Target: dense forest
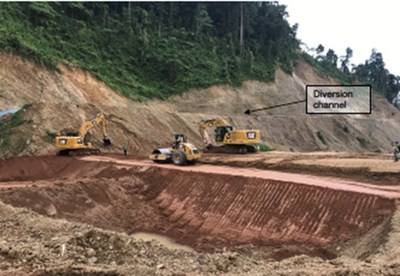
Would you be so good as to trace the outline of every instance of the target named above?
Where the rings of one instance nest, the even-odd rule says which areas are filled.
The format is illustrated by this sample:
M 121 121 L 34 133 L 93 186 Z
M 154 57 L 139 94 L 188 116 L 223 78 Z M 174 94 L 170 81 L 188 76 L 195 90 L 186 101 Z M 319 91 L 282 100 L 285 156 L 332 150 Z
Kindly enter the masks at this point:
M 178 93 L 194 87 L 205 87 L 215 84 L 239 85 L 245 80 L 251 79 L 265 81 L 273 81 L 275 70 L 278 66 L 287 73 L 291 72 L 299 58 L 302 58 L 320 69 L 321 73 L 335 75 L 344 83 L 350 83 L 356 78 L 365 83 L 371 83 L 390 99 L 393 95 L 395 89 L 399 90 L 399 78 L 389 73 L 384 67 L 382 56 L 378 53 L 364 65 L 360 65 L 349 71 L 348 66 L 351 56 L 348 52 L 347 59 L 337 66 L 338 58 L 332 51 L 324 55 L 311 56 L 300 51 L 300 43 L 296 36 L 297 25 L 290 26 L 286 19 L 288 15 L 284 6 L 275 1 L 267 2 L 27 2 L 0 2 L 0 50 L 17 54 L 56 71 L 59 61 L 67 61 L 90 71 L 114 89 L 135 100 L 143 100 L 154 97 L 165 98 L 174 93 Z
M 164 98 L 173 93 L 180 92 L 192 87 L 203 87 L 220 83 L 236 85 L 247 79 L 272 80 L 277 65 L 289 72 L 293 69 L 298 45 L 295 28 L 291 28 L 285 19 L 286 15 L 285 7 L 273 2 L 218 3 L 174 2 L 111 2 L 107 3 L 81 2 L 45 2 L 9 3 L 1 2 L 0 7 L 0 48 L 6 51 L 13 52 L 47 66 L 54 67 L 59 60 L 66 60 L 89 70 L 113 88 L 135 99 L 154 97 Z

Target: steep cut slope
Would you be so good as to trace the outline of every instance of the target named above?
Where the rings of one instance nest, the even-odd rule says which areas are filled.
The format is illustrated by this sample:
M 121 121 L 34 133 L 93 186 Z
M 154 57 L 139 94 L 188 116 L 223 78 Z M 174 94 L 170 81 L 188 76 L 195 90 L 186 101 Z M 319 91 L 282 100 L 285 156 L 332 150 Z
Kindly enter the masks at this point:
M 15 56 L 0 54 L 0 110 L 19 108 L 27 104 L 32 104 L 22 115 L 24 122 L 14 128 L 11 132 L 10 144 L 1 148 L 1 155 L 22 154 L 53 154 L 55 150 L 52 143 L 52 135 L 66 128 L 78 129 L 81 124 L 99 112 L 104 112 L 109 120 L 109 134 L 114 143 L 113 151 L 121 151 L 122 146 L 126 144 L 130 153 L 145 155 L 155 147 L 169 145 L 172 132 L 184 132 L 199 148 L 203 145 L 197 130 L 197 124 L 200 120 L 220 116 L 227 118 L 237 128 L 259 128 L 266 143 L 276 149 L 302 151 L 326 150 L 351 151 L 370 151 L 390 149 L 390 143 L 400 132 L 400 112 L 382 98 L 373 97 L 373 113 L 368 116 L 355 115 L 351 116 L 312 116 L 304 114 L 304 105 L 300 104 L 272 110 L 252 116 L 243 115 L 244 109 L 257 108 L 303 99 L 305 84 L 322 84 L 333 83 L 333 79 L 325 79 L 318 76 L 308 64 L 300 62 L 291 77 L 278 69 L 274 83 L 264 83 L 253 81 L 245 82 L 241 87 L 215 86 L 209 88 L 190 91 L 179 96 L 173 96 L 167 102 L 151 101 L 144 103 L 134 102 L 113 91 L 89 73 L 70 65 L 59 65 L 60 73 L 50 72 Z

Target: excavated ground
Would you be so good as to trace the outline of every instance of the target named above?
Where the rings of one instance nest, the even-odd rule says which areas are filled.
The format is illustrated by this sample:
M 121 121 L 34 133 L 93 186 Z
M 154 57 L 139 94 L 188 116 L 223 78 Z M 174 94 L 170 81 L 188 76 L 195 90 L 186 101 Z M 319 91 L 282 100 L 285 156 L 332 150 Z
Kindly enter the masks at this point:
M 84 222 L 100 228 L 129 233 L 144 232 L 162 234 L 181 244 L 187 245 L 199 251 L 216 251 L 241 245 L 251 244 L 262 250 L 265 258 L 280 260 L 292 256 L 303 254 L 329 259 L 335 258 L 340 252 L 340 246 L 373 230 L 389 220 L 395 211 L 397 200 L 400 196 L 400 189 L 392 186 L 377 186 L 342 180 L 253 169 L 240 169 L 220 166 L 200 165 L 189 167 L 178 167 L 171 165 L 159 165 L 146 161 L 107 155 L 79 158 L 58 157 L 52 156 L 15 158 L 0 162 L 0 199 L 5 203 L 18 207 L 27 207 L 40 214 L 52 217 L 62 218 L 75 222 Z
M 371 116 L 330 116 L 318 117 L 306 115 L 302 105 L 288 106 L 251 116 L 244 115 L 242 111 L 303 99 L 305 85 L 312 83 L 337 83 L 332 79 L 320 77 L 307 63 L 299 62 L 292 76 L 278 70 L 273 83 L 247 81 L 241 87 L 215 86 L 171 97 L 166 101 L 133 102 L 113 91 L 89 73 L 72 65 L 60 65 L 60 73 L 51 72 L 12 55 L 0 54 L 0 110 L 22 109 L 22 124 L 11 129 L 8 146 L 0 150 L 0 157 L 30 155 L 54 155 L 53 136 L 69 128 L 75 129 L 99 112 L 104 112 L 108 121 L 108 133 L 113 142 L 112 152 L 121 152 L 126 145 L 130 154 L 145 156 L 156 147 L 169 145 L 172 132 L 183 132 L 196 146 L 203 145 L 196 126 L 202 120 L 222 116 L 238 129 L 259 128 L 266 144 L 275 149 L 285 151 L 249 156 L 203 156 L 201 165 L 190 167 L 158 166 L 148 162 L 113 156 L 90 157 L 79 159 L 58 158 L 53 156 L 12 159 L 0 162 L 0 201 L 29 209 L 18 209 L 0 202 L 0 275 L 199 275 L 221 273 L 246 275 L 400 275 L 400 211 L 398 207 L 400 166 L 392 161 L 389 154 L 359 154 L 354 152 L 388 152 L 392 140 L 398 136 L 400 112 L 381 97 L 374 96 Z M 104 231 L 159 233 L 202 252 L 183 252 L 136 241 L 128 234 Z M 94 132 L 95 142 L 101 142 L 99 133 Z M 215 256 L 205 251 L 223 251 Z M 234 246 L 251 244 L 255 246 L 250 248 Z M 224 252 L 225 247 L 232 248 L 235 252 Z M 354 153 L 333 153 L 333 151 L 350 151 Z M 306 150 L 307 154 L 289 152 Z M 269 263 L 268 259 L 285 260 Z M 304 254 L 315 257 L 298 256 Z

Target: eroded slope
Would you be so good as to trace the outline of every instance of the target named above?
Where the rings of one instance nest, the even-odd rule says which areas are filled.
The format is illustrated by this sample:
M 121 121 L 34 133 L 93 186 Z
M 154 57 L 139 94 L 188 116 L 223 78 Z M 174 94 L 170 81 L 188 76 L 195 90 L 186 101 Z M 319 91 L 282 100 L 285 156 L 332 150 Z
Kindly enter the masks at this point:
M 263 138 L 268 145 L 276 149 L 302 151 L 326 150 L 357 151 L 385 151 L 390 149 L 390 143 L 400 131 L 400 112 L 382 98 L 374 97 L 372 116 L 311 116 L 304 114 L 304 108 L 302 104 L 272 110 L 252 116 L 242 114 L 247 108 L 253 109 L 303 99 L 305 85 L 310 83 L 317 84 L 333 83 L 333 80 L 319 77 L 308 64 L 300 62 L 293 76 L 289 76 L 278 69 L 274 83 L 246 82 L 240 87 L 215 86 L 205 89 L 189 91 L 179 96 L 172 97 L 167 101 L 151 101 L 144 103 L 133 102 L 108 88 L 104 83 L 94 78 L 91 74 L 71 65 L 60 65 L 60 73 L 49 72 L 17 57 L 0 54 L 0 85 L 0 109 L 20 108 L 26 104 L 32 104 L 23 115 L 25 122 L 11 132 L 11 144 L 2 148 L 1 155 L 30 154 L 51 154 L 55 152 L 52 141 L 53 135 L 67 129 L 78 129 L 81 124 L 99 112 L 105 112 L 109 122 L 108 132 L 114 143 L 113 151 L 122 151 L 122 146 L 126 144 L 130 153 L 146 155 L 155 147 L 165 146 L 170 143 L 172 132 L 182 132 L 199 147 L 203 146 L 196 126 L 201 120 L 221 116 L 225 117 L 237 128 L 257 128 L 261 130 Z M 96 141 L 100 142 L 100 133 L 94 132 Z

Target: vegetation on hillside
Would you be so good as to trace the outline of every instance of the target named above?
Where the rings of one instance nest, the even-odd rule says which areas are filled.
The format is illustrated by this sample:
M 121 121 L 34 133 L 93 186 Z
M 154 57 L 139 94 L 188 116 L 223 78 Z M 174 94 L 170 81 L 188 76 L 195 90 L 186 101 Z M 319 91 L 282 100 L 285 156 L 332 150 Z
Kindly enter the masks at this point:
M 263 81 L 273 81 L 276 66 L 290 73 L 299 57 L 299 42 L 296 37 L 297 25 L 291 27 L 287 21 L 286 7 L 275 1 L 266 2 L 0 2 L 0 50 L 17 54 L 57 71 L 57 64 L 61 61 L 66 61 L 90 71 L 112 88 L 133 99 L 142 100 L 155 97 L 161 98 L 193 88 L 222 84 L 240 85 L 244 80 L 253 79 Z M 372 85 L 375 91 L 380 91 L 390 102 L 400 89 L 400 77 L 392 74 L 386 69 L 381 53 L 373 50 L 370 58 L 363 64 L 349 66 L 353 52 L 349 46 L 344 55 L 339 57 L 331 48 L 325 52 L 324 45 L 319 45 L 312 53 L 302 52 L 300 56 L 315 67 L 320 74 L 335 77 L 341 84 L 349 84 L 357 80 L 362 83 Z
M 375 92 L 379 93 L 386 97 L 390 103 L 400 90 L 400 76 L 395 76 L 386 69 L 382 54 L 375 49 L 372 49 L 370 58 L 363 64 L 356 65 L 352 63 L 350 66 L 350 61 L 354 51 L 349 46 L 346 50 L 346 54 L 339 58 L 331 48 L 324 54 L 325 47 L 320 44 L 317 48 L 310 51 L 312 55 L 304 52 L 300 55 L 305 61 L 309 63 L 322 75 L 327 75 L 333 77 L 342 84 L 350 84 L 357 82 L 364 84 L 370 84 Z
M 5 156 L 12 155 L 10 156 L 16 155 L 24 150 L 27 145 L 26 139 L 21 136 L 14 136 L 15 140 L 11 140 L 14 133 L 15 135 L 15 129 L 24 124 L 33 122 L 30 120 L 23 120 L 23 113 L 27 111 L 31 106 L 30 104 L 23 106 L 20 110 L 15 113 L 6 115 L 0 120 L 0 153 Z
M 293 69 L 298 43 L 296 36 L 296 26 L 291 27 L 286 20 L 287 15 L 285 7 L 275 2 L 213 2 L 104 2 L 100 3 L 90 2 L 1 2 L 0 7 L 0 49 L 34 60 L 38 63 L 54 69 L 59 61 L 64 60 L 80 66 L 90 71 L 114 89 L 133 99 L 144 99 L 154 97 L 164 98 L 172 94 L 194 87 L 203 87 L 220 83 L 236 85 L 247 79 L 255 79 L 265 81 L 273 80 L 275 69 L 277 65 L 289 72 Z
M 357 79 L 363 83 L 370 83 L 375 90 L 379 91 L 391 102 L 397 95 L 400 90 L 400 76 L 397 76 L 389 72 L 389 70 L 385 68 L 385 63 L 384 63 L 382 54 L 373 49 L 370 57 L 364 64 L 360 64 L 353 68 L 352 72 L 353 74 L 353 78 Z

